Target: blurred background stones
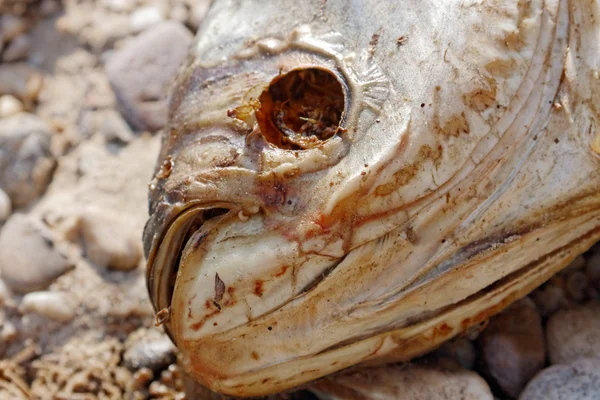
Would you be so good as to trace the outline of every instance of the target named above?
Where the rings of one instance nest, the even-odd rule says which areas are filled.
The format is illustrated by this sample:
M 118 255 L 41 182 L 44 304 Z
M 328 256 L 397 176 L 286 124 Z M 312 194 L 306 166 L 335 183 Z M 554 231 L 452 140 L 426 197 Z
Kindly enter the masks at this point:
M 159 133 L 165 122 L 167 92 L 210 5 L 210 0 L 0 0 L 0 358 L 0 398 L 166 399 L 200 398 L 225 399 L 193 383 L 179 367 L 176 350 L 164 332 L 154 326 L 154 313 L 147 297 L 140 237 L 146 217 L 147 190 L 159 149 Z M 270 397 L 276 399 L 348 398 L 348 393 L 374 398 L 433 399 L 574 399 L 600 399 L 600 244 L 596 246 L 539 288 L 482 326 L 446 343 L 431 353 L 404 366 L 349 371 L 325 379 L 303 390 Z

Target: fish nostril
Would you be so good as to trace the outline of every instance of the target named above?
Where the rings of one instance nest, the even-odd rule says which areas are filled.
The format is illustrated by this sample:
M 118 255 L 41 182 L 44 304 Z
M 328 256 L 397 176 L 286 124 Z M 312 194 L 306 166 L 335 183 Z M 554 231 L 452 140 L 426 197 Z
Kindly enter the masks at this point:
M 317 68 L 296 69 L 275 78 L 259 97 L 260 106 L 256 113 L 257 121 L 264 136 L 269 142 L 283 149 L 300 150 L 315 147 L 337 134 L 341 129 L 341 123 L 343 118 L 345 101 L 342 86 L 334 74 L 325 70 Z

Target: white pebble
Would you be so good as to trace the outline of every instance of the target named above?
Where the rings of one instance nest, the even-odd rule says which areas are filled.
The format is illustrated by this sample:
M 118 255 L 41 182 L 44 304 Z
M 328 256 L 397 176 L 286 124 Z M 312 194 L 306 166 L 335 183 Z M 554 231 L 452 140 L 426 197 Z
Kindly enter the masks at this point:
M 142 7 L 133 12 L 130 18 L 130 29 L 134 32 L 140 32 L 146 29 L 163 21 L 164 20 L 164 16 L 162 12 L 159 8 L 155 7 Z
M 0 118 L 7 118 L 17 114 L 20 112 L 24 111 L 24 106 L 22 102 L 14 96 L 10 95 L 4 95 L 0 97 Z M 2 220 L 2 213 L 0 210 L 0 220 Z M 1 205 L 1 199 L 0 202 Z
M 34 313 L 40 316 L 53 320 L 61 322 L 67 322 L 73 319 L 75 312 L 75 306 L 70 296 L 64 293 L 52 292 L 32 292 L 23 297 L 20 307 L 21 312 L 26 313 Z

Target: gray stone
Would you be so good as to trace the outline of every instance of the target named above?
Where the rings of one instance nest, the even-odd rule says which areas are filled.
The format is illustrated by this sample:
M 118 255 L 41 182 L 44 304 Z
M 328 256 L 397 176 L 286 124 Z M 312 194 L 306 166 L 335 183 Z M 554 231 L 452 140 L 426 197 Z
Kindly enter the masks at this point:
M 147 368 L 155 372 L 167 367 L 176 361 L 175 347 L 169 338 L 164 334 L 156 330 L 149 331 L 142 328 L 132 333 L 126 342 L 126 350 L 123 356 L 124 365 L 131 370 L 138 370 L 142 368 Z
M 29 107 L 35 102 L 43 86 L 43 78 L 40 72 L 30 65 L 23 63 L 12 63 L 8 64 L 0 64 L 0 95 L 13 95 L 19 99 Z
M 395 366 L 391 365 L 377 368 L 364 368 L 341 374 L 328 377 L 315 383 L 309 389 L 325 398 L 333 400 L 356 399 L 373 400 L 377 399 L 428 400 L 490 400 L 494 398 L 487 383 L 476 373 L 458 368 L 447 368 L 439 366 L 417 365 L 409 365 Z
M 55 248 L 50 232 L 39 222 L 31 217 L 18 213 L 12 215 L 0 232 L 0 269 L 3 280 L 10 289 L 17 292 L 25 293 L 46 288 L 57 278 L 69 270 L 72 266 L 66 258 Z
M 26 59 L 28 55 L 32 45 L 31 40 L 27 35 L 20 35 L 10 42 L 10 43 L 4 50 L 2 56 L 2 60 L 5 62 L 12 62 L 21 61 Z
M 600 359 L 596 358 L 589 359 L 581 359 L 568 365 L 556 365 L 545 369 L 529 382 L 523 393 L 519 396 L 519 400 L 596 400 L 600 398 Z
M 569 363 L 580 358 L 600 356 L 600 302 L 596 301 L 584 305 L 578 306 L 569 309 L 561 310 L 551 316 L 547 323 L 546 332 L 549 358 L 552 364 L 560 364 Z
M 514 304 L 502 313 L 491 319 L 489 324 L 478 339 L 482 352 L 481 356 L 486 370 L 504 392 L 511 396 L 516 397 L 531 378 L 545 366 L 545 341 L 541 318 L 533 302 L 527 297 Z
M 475 347 L 471 341 L 465 337 L 459 337 L 444 343 L 441 347 L 437 349 L 435 353 L 437 356 L 449 358 L 453 360 L 464 369 L 473 369 L 476 359 L 476 352 Z
M 50 151 L 51 131 L 50 127 L 36 116 L 24 113 L 20 113 L 9 118 L 0 120 L 0 186 L 9 196 L 15 208 L 24 207 L 35 201 L 45 190 L 49 183 L 56 162 Z
M 106 69 L 110 82 L 116 94 L 122 114 L 135 129 L 154 131 L 161 129 L 166 122 L 167 114 L 166 94 L 171 83 L 181 64 L 187 55 L 187 51 L 192 39 L 192 35 L 182 24 L 172 21 L 167 21 L 159 24 L 145 31 L 115 52 L 107 62 Z
M 8 195 L 1 189 L 0 190 L 0 222 L 2 222 L 6 220 L 10 216 L 12 209 L 12 207 L 10 199 Z

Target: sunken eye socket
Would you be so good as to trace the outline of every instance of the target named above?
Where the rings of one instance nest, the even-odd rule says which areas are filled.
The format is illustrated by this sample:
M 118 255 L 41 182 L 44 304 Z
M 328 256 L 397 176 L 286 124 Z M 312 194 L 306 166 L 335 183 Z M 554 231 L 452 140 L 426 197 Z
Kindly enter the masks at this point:
M 341 126 L 344 115 L 345 100 L 342 85 L 333 73 L 317 68 L 307 68 L 294 70 L 283 75 L 276 77 L 262 93 L 259 98 L 260 107 L 256 112 L 257 121 L 264 136 L 270 143 L 282 149 L 295 150 L 309 149 L 318 146 L 343 130 Z

